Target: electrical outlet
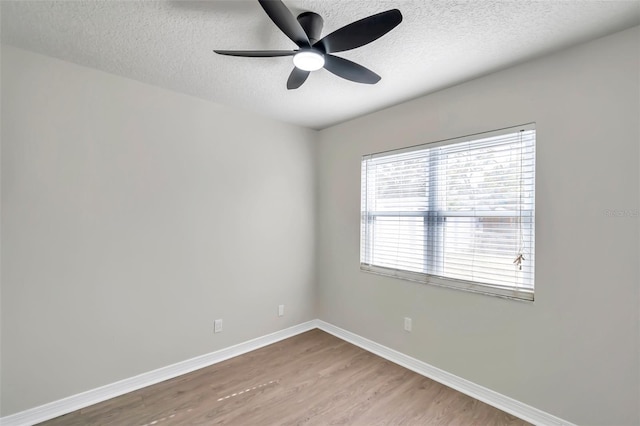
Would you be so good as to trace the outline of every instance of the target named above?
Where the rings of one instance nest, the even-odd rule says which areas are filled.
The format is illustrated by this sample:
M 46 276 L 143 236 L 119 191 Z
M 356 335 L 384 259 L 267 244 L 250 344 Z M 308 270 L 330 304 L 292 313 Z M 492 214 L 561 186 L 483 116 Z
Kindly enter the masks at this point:
M 221 327 L 223 326 L 222 319 L 218 319 L 214 321 L 214 333 L 217 333 L 222 332 L 223 328 Z
M 279 305 L 278 308 L 278 316 L 280 317 L 284 316 L 284 305 Z
M 405 317 L 404 320 L 404 330 L 408 332 L 411 332 L 412 330 L 412 319 L 408 317 Z

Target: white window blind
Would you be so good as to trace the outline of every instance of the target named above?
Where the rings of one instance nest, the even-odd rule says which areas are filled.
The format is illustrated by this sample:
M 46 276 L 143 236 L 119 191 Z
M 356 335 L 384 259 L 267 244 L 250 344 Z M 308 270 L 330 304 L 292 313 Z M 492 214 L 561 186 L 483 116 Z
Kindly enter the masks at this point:
M 533 300 L 534 290 L 535 149 L 536 133 L 534 124 L 512 128 L 398 150 L 364 156 L 362 160 L 361 215 L 361 269 L 406 279 L 518 299 Z

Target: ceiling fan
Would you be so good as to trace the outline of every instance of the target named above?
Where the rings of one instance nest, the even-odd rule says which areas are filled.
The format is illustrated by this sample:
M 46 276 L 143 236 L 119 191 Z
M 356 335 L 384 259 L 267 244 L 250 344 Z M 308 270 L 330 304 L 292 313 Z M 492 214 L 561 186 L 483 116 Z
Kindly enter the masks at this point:
M 323 25 L 323 17 L 313 12 L 303 12 L 296 19 L 281 0 L 258 0 L 263 9 L 280 30 L 299 47 L 295 50 L 271 50 L 255 51 L 233 50 L 214 50 L 214 52 L 223 55 L 246 57 L 270 57 L 293 56 L 294 68 L 287 81 L 287 89 L 297 89 L 305 82 L 311 72 L 323 68 L 342 78 L 359 83 L 375 84 L 382 78 L 372 71 L 356 63 L 331 54 L 357 48 L 367 44 L 381 37 L 397 26 L 402 20 L 402 15 L 399 10 L 393 9 L 367 17 L 347 25 L 321 38 L 320 37 Z

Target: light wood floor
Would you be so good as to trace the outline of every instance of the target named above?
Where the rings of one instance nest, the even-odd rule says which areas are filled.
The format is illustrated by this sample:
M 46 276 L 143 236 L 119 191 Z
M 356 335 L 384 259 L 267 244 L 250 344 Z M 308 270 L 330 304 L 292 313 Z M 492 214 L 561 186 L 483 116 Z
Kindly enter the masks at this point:
M 316 329 L 232 359 L 104 402 L 43 423 L 48 426 L 61 425 L 125 425 L 129 426 L 200 425 L 228 424 L 245 426 L 258 425 L 527 425 L 523 421 L 383 359 L 326 333 Z

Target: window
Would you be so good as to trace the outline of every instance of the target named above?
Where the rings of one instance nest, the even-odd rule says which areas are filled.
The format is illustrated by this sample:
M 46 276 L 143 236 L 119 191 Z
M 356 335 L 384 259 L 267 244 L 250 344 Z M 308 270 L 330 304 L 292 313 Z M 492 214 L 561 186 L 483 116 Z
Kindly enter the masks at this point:
M 361 269 L 406 279 L 518 299 L 533 300 L 534 288 L 535 124 L 530 124 L 507 129 L 392 151 L 364 156 L 362 160 L 361 191 Z

